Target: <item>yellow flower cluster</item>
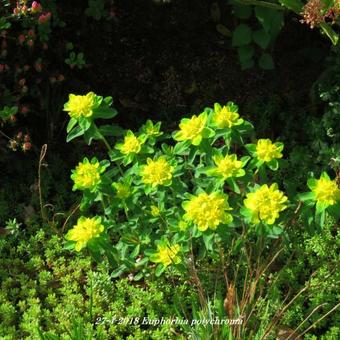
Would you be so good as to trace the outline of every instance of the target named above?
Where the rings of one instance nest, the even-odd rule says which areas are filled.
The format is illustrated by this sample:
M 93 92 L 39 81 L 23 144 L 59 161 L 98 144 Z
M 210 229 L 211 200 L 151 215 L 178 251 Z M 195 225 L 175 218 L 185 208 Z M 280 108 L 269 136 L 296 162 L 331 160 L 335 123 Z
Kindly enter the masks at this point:
M 83 95 L 78 95 L 70 94 L 69 97 L 69 101 L 65 104 L 64 109 L 64 111 L 68 111 L 68 113 L 70 117 L 78 120 L 78 119 L 82 117 L 87 118 L 91 117 L 93 114 L 93 110 L 96 104 L 96 95 L 92 92 L 87 93 L 89 94 Z
M 237 158 L 236 154 L 232 154 L 230 155 L 222 156 L 218 155 L 213 157 L 213 160 L 216 166 L 216 167 L 207 172 L 211 175 L 214 175 L 222 177 L 225 179 L 232 177 L 240 177 L 245 175 L 245 171 L 242 169 L 243 165 L 242 161 L 237 160 Z
M 157 206 L 153 205 L 149 208 L 151 208 L 150 212 L 153 217 L 158 217 L 160 214 L 160 210 Z
M 78 164 L 75 170 L 72 170 L 71 178 L 74 182 L 73 190 L 79 189 L 80 190 L 95 190 L 97 186 L 101 183 L 101 176 L 100 178 L 101 168 L 99 162 L 97 161 L 91 163 L 85 158 L 83 162 Z
M 172 175 L 174 168 L 166 160 L 165 158 L 161 156 L 157 160 L 153 160 L 149 158 L 147 160 L 147 165 L 143 166 L 141 172 L 143 184 L 151 184 L 154 188 L 158 185 L 171 185 Z
M 198 116 L 194 115 L 189 119 L 186 118 L 181 120 L 181 122 L 179 125 L 180 130 L 174 134 L 174 139 L 177 141 L 184 141 L 189 140 L 192 144 L 196 146 L 200 144 L 202 140 L 203 136 L 203 131 L 206 125 L 208 117 L 206 111 Z
M 232 210 L 229 205 L 227 199 L 227 195 L 218 192 L 214 192 L 210 194 L 205 193 L 201 193 L 187 201 L 183 203 L 183 207 L 186 212 L 183 217 L 186 221 L 187 220 L 191 221 L 198 226 L 198 230 L 203 231 L 207 230 L 209 228 L 214 230 L 221 224 L 226 224 L 231 223 L 233 219 L 231 214 L 226 212 Z
M 323 176 L 318 180 L 316 180 L 315 185 L 312 191 L 315 195 L 315 200 L 316 198 L 317 202 L 325 205 L 328 206 L 336 204 L 337 201 L 340 201 L 340 189 L 335 180 L 332 180 L 325 176 Z
M 263 161 L 265 162 L 269 162 L 274 159 L 277 159 L 282 158 L 283 143 L 272 143 L 270 139 L 259 139 L 256 146 L 256 155 L 258 159 Z
M 287 198 L 284 193 L 278 190 L 278 185 L 274 182 L 269 188 L 267 184 L 263 185 L 255 191 L 251 193 L 248 193 L 246 198 L 244 201 L 244 206 L 252 212 L 252 223 L 258 224 L 261 220 L 269 224 L 273 224 L 278 217 L 279 217 L 279 213 L 287 208 L 286 204 Z
M 162 245 L 157 245 L 157 248 L 158 252 L 153 256 L 151 260 L 156 263 L 161 263 L 165 266 L 169 266 L 171 264 L 177 264 L 181 262 L 181 258 L 177 255 L 180 250 L 180 245 L 176 244 L 171 246 L 167 244 L 160 244 Z
M 124 138 L 124 142 L 122 144 L 118 144 L 117 143 L 116 148 L 121 151 L 121 153 L 126 155 L 133 154 L 137 154 L 141 151 L 142 141 L 135 136 L 132 131 L 129 130 Z
M 72 241 L 76 242 L 75 247 L 75 251 L 79 251 L 85 247 L 90 240 L 94 238 L 99 236 L 104 231 L 104 227 L 101 223 L 101 218 L 99 217 L 88 218 L 84 217 L 80 217 L 77 222 L 77 224 L 65 235 L 66 239 Z
M 232 126 L 239 125 L 243 123 L 243 119 L 239 118 L 239 114 L 235 111 L 237 110 L 232 110 L 228 105 L 226 106 L 221 106 L 220 104 L 216 103 L 215 102 L 214 107 L 213 122 L 217 127 L 222 129 L 227 128 L 231 128 Z

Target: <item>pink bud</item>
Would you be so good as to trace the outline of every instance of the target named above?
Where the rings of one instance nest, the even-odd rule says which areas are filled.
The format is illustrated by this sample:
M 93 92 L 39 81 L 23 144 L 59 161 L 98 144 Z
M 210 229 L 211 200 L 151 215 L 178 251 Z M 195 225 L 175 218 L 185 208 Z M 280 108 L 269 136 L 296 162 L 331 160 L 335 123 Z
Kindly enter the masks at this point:
M 20 44 L 24 44 L 23 43 L 25 40 L 26 39 L 24 35 L 22 34 L 20 35 L 19 35 L 18 39 Z
M 27 15 L 28 7 L 25 5 L 21 7 L 21 13 L 25 15 L 26 13 Z
M 32 29 L 31 28 L 28 32 L 28 34 L 30 37 L 34 37 L 35 35 L 35 31 Z
M 41 24 L 43 24 L 47 22 L 51 19 L 51 14 L 52 13 L 48 12 L 45 14 L 41 14 L 38 19 L 38 22 Z
M 30 142 L 25 142 L 22 146 L 23 151 L 27 151 L 31 149 L 32 146 Z
M 33 47 L 34 46 L 34 42 L 31 38 L 30 41 L 29 39 L 27 43 L 29 47 Z
M 37 13 L 41 12 L 42 8 L 41 4 L 39 2 L 35 1 L 34 0 L 31 6 L 31 12 L 33 13 Z
M 13 14 L 15 15 L 19 15 L 20 13 L 20 8 L 17 7 L 13 9 Z
M 23 106 L 21 109 L 21 113 L 25 114 L 29 112 L 29 108 L 27 106 Z

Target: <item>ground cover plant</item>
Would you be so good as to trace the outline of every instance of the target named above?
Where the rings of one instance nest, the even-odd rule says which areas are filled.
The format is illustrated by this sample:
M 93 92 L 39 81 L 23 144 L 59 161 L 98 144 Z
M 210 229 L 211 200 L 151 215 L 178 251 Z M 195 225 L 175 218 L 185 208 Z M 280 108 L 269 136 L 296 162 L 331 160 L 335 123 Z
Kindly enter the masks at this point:
M 339 339 L 339 228 L 340 215 L 339 92 L 338 3 L 334 1 L 167 1 L 148 0 L 128 2 L 117 0 L 59 2 L 53 1 L 3 1 L 0 8 L 0 286 L 0 335 L 5 339 L 251 339 Z

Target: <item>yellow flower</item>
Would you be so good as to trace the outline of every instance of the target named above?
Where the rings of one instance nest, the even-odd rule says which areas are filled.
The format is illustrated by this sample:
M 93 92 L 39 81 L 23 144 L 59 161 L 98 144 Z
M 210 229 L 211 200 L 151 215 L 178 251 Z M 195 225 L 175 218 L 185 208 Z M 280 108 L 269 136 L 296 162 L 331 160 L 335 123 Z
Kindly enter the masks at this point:
M 275 143 L 273 144 L 270 139 L 259 139 L 256 146 L 256 155 L 258 159 L 263 161 L 265 162 L 269 162 L 274 159 L 282 158 L 283 143 Z
M 87 158 L 84 158 L 83 162 L 78 164 L 78 166 L 72 172 L 71 178 L 74 182 L 73 190 L 79 189 L 80 190 L 85 190 L 87 189 L 92 191 L 96 189 L 99 184 L 101 183 L 101 179 L 100 175 L 104 170 L 106 168 L 101 167 L 99 162 L 97 160 L 93 159 L 91 163 L 89 162 Z
M 198 116 L 194 115 L 189 119 L 186 118 L 182 119 L 179 125 L 180 130 L 175 133 L 173 137 L 176 141 L 187 141 L 185 140 L 191 141 L 192 144 L 197 146 L 201 143 L 204 133 L 204 131 L 208 116 L 206 112 L 204 112 Z
M 93 109 L 95 108 L 96 104 L 96 95 L 92 92 L 87 93 L 89 94 L 83 95 L 78 95 L 70 94 L 69 97 L 69 101 L 65 104 L 64 109 L 64 111 L 68 111 L 68 113 L 70 117 L 78 120 L 78 119 L 82 117 L 87 118 L 91 117 L 93 114 Z
M 178 229 L 181 231 L 185 231 L 188 227 L 188 223 L 182 220 L 180 221 L 179 221 L 178 225 Z
M 115 182 L 117 183 L 112 183 L 112 185 L 116 190 L 116 197 L 123 200 L 127 199 L 131 194 L 131 190 L 130 186 L 124 183 L 123 183 Z
M 149 158 L 147 160 L 147 165 L 143 166 L 141 171 L 142 179 L 143 183 L 150 184 L 154 187 L 158 185 L 171 185 L 172 174 L 175 169 L 167 162 L 165 158 L 161 156 L 155 161 Z
M 263 185 L 255 191 L 251 193 L 248 193 L 246 198 L 244 201 L 244 206 L 252 212 L 252 223 L 258 224 L 261 220 L 269 224 L 273 224 L 278 217 L 279 217 L 279 213 L 287 208 L 286 202 L 287 198 L 284 193 L 278 190 L 278 186 L 275 182 L 269 188 L 267 184 Z
M 225 128 L 231 128 L 231 127 L 236 125 L 240 125 L 243 123 L 243 119 L 239 118 L 239 115 L 237 111 L 237 106 L 232 103 L 228 103 L 227 106 L 223 106 L 223 108 L 220 104 L 216 103 L 214 105 L 213 122 L 217 127 L 222 129 Z
M 315 195 L 315 198 L 318 204 L 322 204 L 323 205 L 328 206 L 336 204 L 337 201 L 340 201 L 340 189 L 335 180 L 331 180 L 326 173 L 323 173 L 320 178 L 321 179 L 315 180 L 315 181 L 311 187 L 312 191 Z
M 245 175 L 245 171 L 242 169 L 243 165 L 243 162 L 238 160 L 236 154 L 230 154 L 232 155 L 227 155 L 224 157 L 219 155 L 213 157 L 214 162 L 216 166 L 216 167 L 207 172 L 211 175 L 214 175 L 222 177 L 225 179 L 232 177 L 240 177 Z
M 176 244 L 171 246 L 167 243 L 161 243 L 163 244 L 158 244 L 157 247 L 158 252 L 150 257 L 150 261 L 157 263 L 161 263 L 165 266 L 169 266 L 171 264 L 177 264 L 181 262 L 181 258 L 177 255 L 180 250 L 180 245 Z
M 204 231 L 209 228 L 214 230 L 221 224 L 227 224 L 233 221 L 232 215 L 226 212 L 232 210 L 229 205 L 227 200 L 228 196 L 217 192 L 211 194 L 201 193 L 196 196 L 193 196 L 190 200 L 183 203 L 183 207 L 186 212 L 183 218 L 187 220 L 191 221 L 197 225 L 199 231 Z
M 157 206 L 153 205 L 151 206 L 151 210 L 150 212 L 153 217 L 158 217 L 160 214 L 160 210 Z
M 84 217 L 80 217 L 78 220 L 76 225 L 66 234 L 65 239 L 76 242 L 75 247 L 75 251 L 79 251 L 87 245 L 88 241 L 99 236 L 104 230 L 104 226 L 101 223 L 101 218 L 99 217 L 88 218 Z
M 121 151 L 121 153 L 126 155 L 131 154 L 138 154 L 141 150 L 141 146 L 143 143 L 140 139 L 135 136 L 132 131 L 129 130 L 124 138 L 124 140 L 123 144 L 118 144 L 117 143 L 116 148 Z

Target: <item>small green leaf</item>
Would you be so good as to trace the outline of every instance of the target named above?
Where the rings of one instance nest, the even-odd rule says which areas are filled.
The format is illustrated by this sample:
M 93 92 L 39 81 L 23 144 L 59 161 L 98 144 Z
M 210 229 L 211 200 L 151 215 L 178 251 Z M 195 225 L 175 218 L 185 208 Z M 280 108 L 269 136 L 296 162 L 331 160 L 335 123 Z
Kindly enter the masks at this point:
M 117 110 L 113 109 L 115 108 L 105 107 L 99 107 L 93 111 L 93 117 L 94 119 L 99 118 L 106 119 L 110 119 L 114 117 L 118 114 Z
M 241 64 L 249 61 L 252 60 L 252 59 L 254 55 L 254 48 L 250 45 L 245 45 L 247 46 L 242 46 L 238 48 L 238 53 Z
M 274 62 L 270 54 L 266 53 L 263 53 L 260 58 L 259 61 L 259 65 L 262 69 L 267 70 L 273 70 L 274 68 Z
M 233 13 L 235 17 L 242 19 L 248 19 L 251 17 L 252 13 L 252 6 L 242 5 L 233 5 Z
M 271 36 L 263 29 L 261 29 L 254 32 L 253 33 L 253 38 L 254 42 L 258 45 L 263 49 L 266 49 L 268 46 L 271 40 Z
M 69 142 L 74 139 L 84 134 L 84 130 L 79 126 L 75 127 L 67 136 L 66 141 Z
M 251 42 L 252 38 L 252 31 L 248 25 L 244 24 L 239 24 L 241 25 L 237 26 L 233 33 L 232 38 L 232 45 L 235 46 L 243 46 L 247 45 Z
M 302 2 L 299 0 L 279 0 L 280 4 L 285 7 L 291 10 L 297 14 L 300 14 L 302 10 L 303 6 L 303 2 Z
M 71 118 L 67 126 L 67 133 L 69 133 L 77 123 L 77 120 L 75 118 Z

